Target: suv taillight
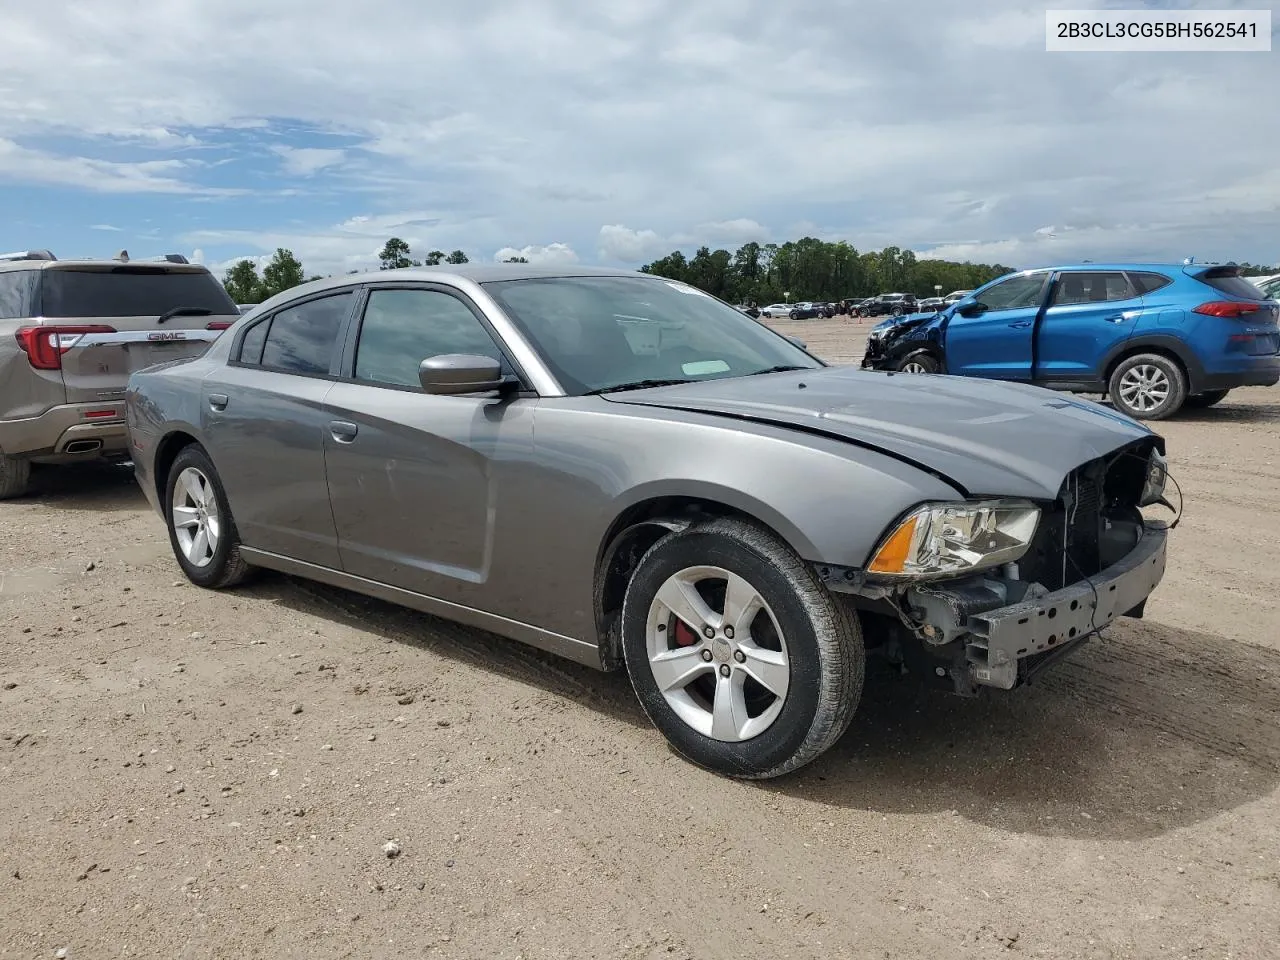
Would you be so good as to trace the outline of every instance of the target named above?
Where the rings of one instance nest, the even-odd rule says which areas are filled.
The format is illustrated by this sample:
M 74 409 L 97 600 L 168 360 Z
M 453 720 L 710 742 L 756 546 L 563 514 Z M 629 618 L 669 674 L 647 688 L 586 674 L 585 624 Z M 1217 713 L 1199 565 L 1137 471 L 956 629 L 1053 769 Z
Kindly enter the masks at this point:
M 1258 312 L 1260 308 L 1257 304 L 1239 301 L 1210 301 L 1193 308 L 1193 312 L 1204 315 L 1228 318 L 1239 318 L 1249 316 Z
M 78 343 L 84 334 L 115 333 L 115 328 L 107 325 L 52 325 L 22 327 L 16 331 L 15 336 L 21 349 L 27 354 L 30 365 L 35 369 L 54 370 L 61 369 L 61 356 Z

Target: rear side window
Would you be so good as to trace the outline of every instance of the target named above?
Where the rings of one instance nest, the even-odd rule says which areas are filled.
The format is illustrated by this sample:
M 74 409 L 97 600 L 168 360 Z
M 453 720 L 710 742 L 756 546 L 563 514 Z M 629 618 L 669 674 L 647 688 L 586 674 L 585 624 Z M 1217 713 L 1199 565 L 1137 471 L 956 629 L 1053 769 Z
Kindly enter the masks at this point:
M 1262 299 L 1259 289 L 1248 280 L 1240 276 L 1237 268 L 1210 269 L 1196 278 L 1202 282 L 1231 297 L 1254 300 Z
M 1162 288 L 1172 283 L 1172 279 L 1162 274 L 1145 272 L 1141 273 L 1130 273 L 1129 277 L 1135 286 L 1139 295 L 1145 295 Z
M 42 271 L 42 314 L 46 317 L 157 317 L 176 308 L 207 310 L 214 315 L 238 315 L 238 310 L 220 282 L 207 271 L 173 271 L 161 267 L 119 266 L 96 270 L 50 268 Z
M 352 294 L 348 292 L 322 298 L 281 310 L 270 319 L 261 354 L 261 366 L 288 372 L 317 375 L 328 374 L 336 350 L 338 336 L 349 310 Z M 241 352 L 243 362 L 253 362 L 244 355 L 248 336 Z
M 249 328 L 242 339 L 239 356 L 239 360 L 243 363 L 256 365 L 260 363 L 267 333 L 270 323 L 269 319 L 257 323 Z
M 1130 299 L 1136 295 L 1122 272 L 1067 272 L 1060 277 L 1054 294 L 1053 305 L 1073 305 Z
M 39 278 L 39 270 L 12 270 L 0 272 L 0 319 L 25 319 L 36 315 L 34 300 Z

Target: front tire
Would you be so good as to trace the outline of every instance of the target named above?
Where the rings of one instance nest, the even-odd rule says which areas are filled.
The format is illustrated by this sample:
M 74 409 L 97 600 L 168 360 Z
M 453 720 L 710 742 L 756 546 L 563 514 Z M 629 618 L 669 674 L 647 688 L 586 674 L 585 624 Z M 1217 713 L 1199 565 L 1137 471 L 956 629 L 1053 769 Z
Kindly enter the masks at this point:
M 243 581 L 251 569 L 241 556 L 239 537 L 224 489 L 212 461 L 201 446 L 193 444 L 181 450 L 171 465 L 165 488 L 165 516 L 175 557 L 187 578 L 196 585 L 211 589 L 221 589 L 233 586 Z
M 937 358 L 925 351 L 905 356 L 899 362 L 897 368 L 899 372 L 911 374 L 935 374 L 940 371 L 941 366 Z
M 794 552 L 774 535 L 743 519 L 717 519 L 662 538 L 642 557 L 624 596 L 621 645 L 634 688 L 645 712 L 679 754 L 697 765 L 727 776 L 754 780 L 778 777 L 806 765 L 834 744 L 848 727 L 861 695 L 865 663 L 862 638 L 857 616 L 838 603 Z
M 1163 355 L 1147 353 L 1128 357 L 1115 368 L 1108 382 L 1108 394 L 1117 409 L 1135 419 L 1152 421 L 1166 419 L 1182 407 L 1187 395 L 1187 382 L 1185 374 L 1177 362 Z
M 1187 397 L 1184 403 L 1184 407 L 1194 409 L 1206 409 L 1219 403 L 1229 394 L 1230 390 L 1224 389 L 1205 392 Z

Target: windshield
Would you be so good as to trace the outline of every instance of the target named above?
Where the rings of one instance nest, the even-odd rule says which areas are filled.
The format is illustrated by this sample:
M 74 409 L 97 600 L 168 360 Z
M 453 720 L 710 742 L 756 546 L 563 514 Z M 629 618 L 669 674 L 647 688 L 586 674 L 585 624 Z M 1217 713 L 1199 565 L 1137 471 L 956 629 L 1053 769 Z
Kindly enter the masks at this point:
M 687 381 L 747 376 L 783 367 L 809 369 L 824 365 L 781 335 L 698 289 L 658 278 L 626 277 L 562 277 L 489 282 L 483 285 L 526 336 L 568 394 L 575 395 L 649 381 Z

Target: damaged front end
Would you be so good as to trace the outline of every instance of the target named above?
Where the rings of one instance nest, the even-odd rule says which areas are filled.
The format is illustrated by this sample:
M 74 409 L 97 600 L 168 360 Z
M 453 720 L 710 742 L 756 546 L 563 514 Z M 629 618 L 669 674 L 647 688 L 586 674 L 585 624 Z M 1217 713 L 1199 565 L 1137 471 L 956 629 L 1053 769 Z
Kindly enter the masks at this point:
M 1168 526 L 1143 517 L 1142 508 L 1164 502 L 1165 466 L 1158 438 L 1150 437 L 1077 467 L 1065 478 L 1055 501 L 1036 503 L 989 501 L 950 507 L 950 516 L 921 507 L 914 515 L 927 518 L 908 530 L 909 516 L 887 536 L 865 571 L 820 570 L 831 589 L 846 594 L 865 614 L 880 614 L 885 630 L 878 652 L 956 692 L 973 696 L 982 685 L 1008 690 L 1025 682 L 1121 616 L 1142 617 L 1146 599 L 1163 577 Z M 942 541 L 946 550 L 929 545 L 929 537 Z M 955 570 L 946 571 L 948 553 Z

